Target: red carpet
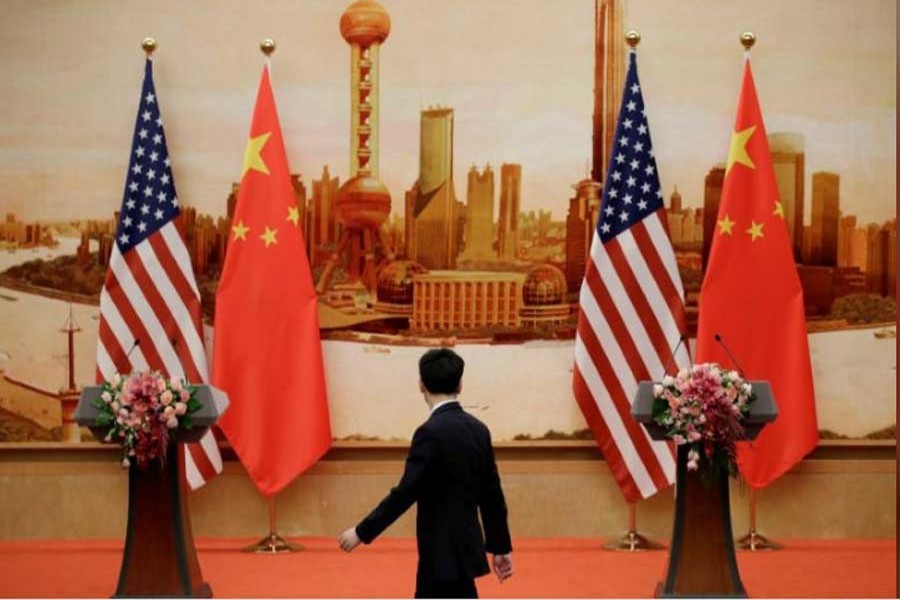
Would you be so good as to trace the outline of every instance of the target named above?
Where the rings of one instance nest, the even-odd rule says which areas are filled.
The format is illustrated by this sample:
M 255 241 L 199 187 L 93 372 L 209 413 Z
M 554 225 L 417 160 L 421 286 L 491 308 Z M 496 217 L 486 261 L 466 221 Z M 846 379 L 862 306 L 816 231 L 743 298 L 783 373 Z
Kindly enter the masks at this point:
M 317 538 L 302 540 L 308 550 L 292 555 L 270 556 L 247 555 L 234 550 L 250 540 L 201 540 L 199 546 L 202 571 L 218 597 L 411 597 L 416 561 L 414 541 L 382 539 L 347 556 L 337 549 L 335 540 Z M 752 597 L 894 597 L 896 593 L 896 540 L 858 541 L 818 541 L 789 541 L 787 550 L 768 553 L 739 553 L 738 558 L 743 581 Z M 513 579 L 501 585 L 489 576 L 478 580 L 481 597 L 645 597 L 651 595 L 665 568 L 665 552 L 629 554 L 600 551 L 595 540 L 514 540 L 517 572 Z M 18 597 L 108 597 L 114 591 L 122 544 L 108 541 L 84 542 L 0 542 L 0 563 L 3 567 L 0 595 Z

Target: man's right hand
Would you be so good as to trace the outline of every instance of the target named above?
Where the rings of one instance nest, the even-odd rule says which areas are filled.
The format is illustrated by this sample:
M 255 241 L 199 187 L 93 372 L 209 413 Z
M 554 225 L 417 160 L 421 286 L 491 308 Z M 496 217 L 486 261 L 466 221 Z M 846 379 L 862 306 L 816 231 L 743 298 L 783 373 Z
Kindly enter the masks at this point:
M 514 571 L 513 567 L 512 554 L 505 554 L 503 555 L 493 555 L 492 567 L 500 583 L 512 576 Z

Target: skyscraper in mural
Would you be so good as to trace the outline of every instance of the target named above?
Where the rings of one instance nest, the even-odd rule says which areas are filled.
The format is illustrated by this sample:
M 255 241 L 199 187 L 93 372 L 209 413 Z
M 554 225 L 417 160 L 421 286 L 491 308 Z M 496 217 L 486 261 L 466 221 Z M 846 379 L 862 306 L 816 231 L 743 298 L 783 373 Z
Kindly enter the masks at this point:
M 702 266 L 704 270 L 707 264 L 718 217 L 718 211 L 725 174 L 725 165 L 717 165 L 708 172 L 704 182 L 703 224 Z
M 822 172 L 817 172 L 812 174 L 812 222 L 811 226 L 812 244 L 812 265 L 837 266 L 839 220 L 840 216 L 839 203 L 839 177 L 836 173 Z
M 595 0 L 594 47 L 594 90 L 592 167 L 591 178 L 597 182 L 602 182 L 608 164 L 615 131 L 617 112 L 624 78 L 625 62 L 625 50 L 623 42 L 623 9 L 621 0 Z
M 518 239 L 518 219 L 521 201 L 521 181 L 522 169 L 520 164 L 511 164 L 503 163 L 501 167 L 500 210 L 499 214 L 497 247 L 499 256 L 503 259 L 512 260 L 517 257 Z
M 802 262 L 803 246 L 805 161 L 805 137 L 798 133 L 773 133 L 768 135 L 770 149 L 778 190 L 790 236 L 793 241 L 794 259 L 798 262 Z
M 493 170 L 489 164 L 481 172 L 473 165 L 468 172 L 466 203 L 467 209 L 466 230 L 466 245 L 463 257 L 472 260 L 483 260 L 490 259 L 496 256 L 493 250 L 493 229 L 494 197 L 495 191 Z
M 417 194 L 412 216 L 414 223 L 413 238 L 410 242 L 409 253 L 412 259 L 429 269 L 455 269 L 458 252 L 458 221 L 456 213 L 456 199 L 453 182 L 453 148 L 454 112 L 452 108 L 438 107 L 420 111 L 420 163 Z
M 591 179 L 587 178 L 572 186 L 576 192 L 574 197 L 570 199 L 566 222 L 566 268 L 565 273 L 568 292 L 577 294 L 581 287 L 590 250 L 590 246 L 599 214 L 601 185 Z

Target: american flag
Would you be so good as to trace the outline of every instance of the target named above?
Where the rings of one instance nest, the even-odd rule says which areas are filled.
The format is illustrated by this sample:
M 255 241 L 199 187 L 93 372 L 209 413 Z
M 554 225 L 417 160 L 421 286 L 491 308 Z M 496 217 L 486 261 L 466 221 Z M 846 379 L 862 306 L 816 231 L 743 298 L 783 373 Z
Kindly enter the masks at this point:
M 580 296 L 579 316 L 575 347 L 574 392 L 579 405 L 593 431 L 602 452 L 627 500 L 633 502 L 650 496 L 674 482 L 676 462 L 671 447 L 663 442 L 654 442 L 630 414 L 631 402 L 640 380 L 659 380 L 669 366 L 691 364 L 686 348 L 681 344 L 674 359 L 672 353 L 685 329 L 684 293 L 667 227 L 662 194 L 636 65 L 636 53 L 632 50 L 599 215 Z
M 110 380 L 114 374 L 151 369 L 195 383 L 208 383 L 208 369 L 202 332 L 200 296 L 181 228 L 179 204 L 172 173 L 159 106 L 152 77 L 152 61 L 147 59 L 145 73 L 122 204 L 115 238 L 100 302 L 99 338 L 97 348 L 97 380 Z M 210 430 L 199 443 L 187 445 L 185 454 L 187 479 L 192 489 L 199 487 L 222 470 L 222 461 L 214 435 Z

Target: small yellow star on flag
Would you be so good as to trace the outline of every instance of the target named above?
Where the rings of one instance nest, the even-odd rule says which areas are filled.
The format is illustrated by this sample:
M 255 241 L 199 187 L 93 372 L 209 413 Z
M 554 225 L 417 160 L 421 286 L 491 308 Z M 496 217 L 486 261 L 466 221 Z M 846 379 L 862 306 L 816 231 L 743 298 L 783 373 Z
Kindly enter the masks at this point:
M 755 221 L 751 221 L 751 227 L 745 232 L 750 235 L 753 242 L 760 238 L 764 237 L 763 228 L 765 223 L 756 223 Z
M 286 220 L 291 222 L 295 227 L 298 226 L 300 216 L 298 207 L 294 206 L 288 208 L 288 215 Z
M 240 239 L 246 241 L 246 234 L 250 228 L 244 225 L 243 221 L 239 221 L 236 225 L 232 227 L 233 232 L 234 236 L 233 239 L 236 240 Z
M 747 151 L 746 146 L 750 138 L 755 131 L 756 127 L 755 125 L 741 131 L 732 133 L 727 161 L 726 172 L 727 174 L 735 163 L 740 163 L 752 169 L 756 168 Z
M 720 228 L 720 235 L 734 235 L 732 230 L 735 222 L 730 219 L 729 215 L 726 214 L 723 219 L 719 220 L 718 224 Z
M 242 180 L 248 171 L 252 169 L 268 175 L 269 171 L 261 155 L 262 150 L 271 136 L 271 131 L 258 136 L 248 139 L 244 155 L 241 179 Z
M 265 227 L 265 232 L 259 236 L 264 242 L 267 249 L 270 245 L 277 244 L 277 240 L 276 237 L 277 233 L 277 229 L 270 229 L 269 227 Z
M 775 208 L 773 214 L 777 216 L 783 220 L 785 217 L 783 204 L 779 201 L 775 201 Z

